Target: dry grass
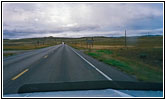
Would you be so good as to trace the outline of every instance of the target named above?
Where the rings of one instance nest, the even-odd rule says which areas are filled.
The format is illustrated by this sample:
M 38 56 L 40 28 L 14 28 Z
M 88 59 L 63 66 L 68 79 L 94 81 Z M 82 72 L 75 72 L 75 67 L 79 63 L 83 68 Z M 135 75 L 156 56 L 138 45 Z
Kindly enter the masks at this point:
M 136 76 L 136 78 L 142 81 L 162 82 L 163 66 L 163 36 L 155 36 L 151 37 L 131 37 L 127 38 L 127 47 L 124 47 L 124 37 L 116 38 L 94 37 L 94 44 L 92 49 L 91 47 L 91 50 L 87 49 L 86 40 L 86 38 L 43 38 L 29 39 L 9 40 L 5 40 L 3 46 L 5 51 L 6 50 L 25 50 L 36 49 L 46 47 L 60 43 L 63 41 L 67 44 L 73 47 L 83 51 L 89 55 L 105 63 L 113 66 L 118 68 L 119 69 L 132 75 Z M 39 44 L 41 45 L 36 45 L 37 41 L 41 41 L 40 42 L 44 41 L 45 45 Z
M 94 44 L 93 48 L 89 49 L 87 49 L 87 45 L 85 43 L 79 44 L 69 44 L 75 48 L 82 50 L 87 54 L 105 63 L 113 66 L 116 67 L 121 70 L 128 73 L 129 74 L 136 77 L 137 79 L 141 81 L 162 82 L 163 80 L 163 48 L 162 37 L 139 37 L 141 38 L 137 38 L 137 42 L 133 43 L 128 43 L 127 47 L 125 47 L 123 43 L 122 38 L 118 38 L 110 40 L 108 38 L 98 41 L 97 39 L 96 42 Z
M 93 45 L 92 49 L 116 49 L 125 48 L 125 46 L 121 45 L 113 45 L 115 46 L 109 45 Z M 82 45 L 79 44 L 75 45 L 71 45 L 75 47 L 82 48 L 86 49 L 87 47 L 88 46 L 84 44 Z M 127 46 L 127 48 L 134 48 L 136 46 Z

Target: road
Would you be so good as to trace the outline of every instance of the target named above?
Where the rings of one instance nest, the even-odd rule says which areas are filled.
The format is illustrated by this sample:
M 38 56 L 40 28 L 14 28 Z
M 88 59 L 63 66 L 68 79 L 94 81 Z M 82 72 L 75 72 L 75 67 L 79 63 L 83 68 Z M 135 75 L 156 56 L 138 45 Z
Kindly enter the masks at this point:
M 119 81 L 137 81 L 135 78 L 128 75 L 120 71 L 113 67 L 107 65 L 94 59 L 93 58 L 86 55 L 80 51 L 73 48 L 65 44 L 60 44 L 60 45 L 44 48 L 42 49 L 34 50 L 21 54 L 13 56 L 3 59 L 3 93 L 6 94 L 17 93 L 18 89 L 25 84 L 42 83 L 68 82 L 87 81 L 98 81 L 102 80 Z

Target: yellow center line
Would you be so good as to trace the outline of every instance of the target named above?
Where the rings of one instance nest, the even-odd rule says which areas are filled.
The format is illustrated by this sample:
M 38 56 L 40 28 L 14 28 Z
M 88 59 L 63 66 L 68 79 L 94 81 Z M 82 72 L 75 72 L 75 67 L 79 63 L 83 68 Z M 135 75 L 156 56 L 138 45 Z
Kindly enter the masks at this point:
M 46 58 L 49 56 L 47 55 L 45 56 L 43 57 Z
M 10 80 L 15 80 L 22 75 L 30 69 L 25 69 L 25 70 L 17 75 Z

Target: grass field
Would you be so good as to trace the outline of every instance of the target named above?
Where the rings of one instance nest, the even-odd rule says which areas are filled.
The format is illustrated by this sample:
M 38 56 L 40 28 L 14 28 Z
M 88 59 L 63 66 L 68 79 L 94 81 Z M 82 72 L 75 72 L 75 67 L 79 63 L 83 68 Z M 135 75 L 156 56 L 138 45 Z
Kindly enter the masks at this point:
M 3 56 L 6 57 L 15 55 L 15 53 L 3 53 Z
M 90 56 L 94 57 L 94 58 L 107 64 L 115 67 L 122 71 L 127 73 L 131 75 L 141 81 L 156 82 L 162 82 L 163 80 L 163 37 L 161 36 L 155 36 L 153 37 L 131 37 L 127 39 L 127 47 L 125 47 L 124 42 L 124 38 L 105 38 L 107 39 L 101 38 L 95 38 L 93 47 L 91 49 L 87 49 L 87 45 L 85 43 L 79 44 L 69 44 L 73 47 L 79 49 L 83 51 Z
M 3 40 L 3 50 L 29 50 L 42 48 L 54 45 L 59 44 L 59 41 L 55 41 L 55 39 L 51 38 L 32 38 L 30 39 L 22 39 L 8 40 Z
M 60 42 L 60 39 L 55 39 L 51 37 L 46 37 L 44 38 L 36 38 L 20 39 L 11 39 L 13 40 L 5 39 L 3 41 L 3 50 L 6 51 L 10 51 L 8 52 L 3 52 L 3 56 L 5 57 L 12 56 L 20 53 L 14 52 L 11 51 L 27 50 L 30 50 L 43 48 L 55 45 L 60 44 L 61 40 Z
M 141 81 L 156 82 L 162 82 L 163 76 L 163 36 L 144 36 L 142 37 L 128 37 L 127 40 L 127 47 L 125 47 L 124 42 L 124 37 L 115 38 L 101 37 L 94 37 L 94 44 L 92 48 L 87 48 L 86 38 L 56 38 L 52 37 L 38 38 L 25 39 L 7 40 L 3 40 L 3 50 L 28 50 L 42 48 L 62 43 L 62 41 L 71 46 L 82 51 L 90 56 L 94 57 L 94 58 L 107 64 L 117 68 L 122 71 L 131 75 Z M 4 56 L 9 56 L 14 54 L 4 54 Z

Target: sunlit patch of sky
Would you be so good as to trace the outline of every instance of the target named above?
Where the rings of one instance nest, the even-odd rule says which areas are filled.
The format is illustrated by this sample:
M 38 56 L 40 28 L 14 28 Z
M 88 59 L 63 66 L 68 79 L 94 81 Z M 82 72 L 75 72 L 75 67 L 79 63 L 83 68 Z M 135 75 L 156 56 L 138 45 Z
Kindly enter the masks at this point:
M 97 36 L 123 36 L 125 28 L 127 31 L 127 36 L 138 36 L 150 34 L 151 35 L 163 35 L 163 3 L 3 3 L 3 38 L 18 38 L 41 37 L 49 36 L 62 37 L 74 37 Z

